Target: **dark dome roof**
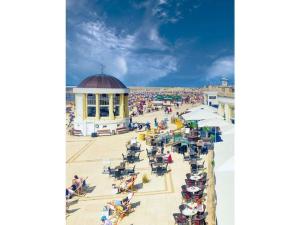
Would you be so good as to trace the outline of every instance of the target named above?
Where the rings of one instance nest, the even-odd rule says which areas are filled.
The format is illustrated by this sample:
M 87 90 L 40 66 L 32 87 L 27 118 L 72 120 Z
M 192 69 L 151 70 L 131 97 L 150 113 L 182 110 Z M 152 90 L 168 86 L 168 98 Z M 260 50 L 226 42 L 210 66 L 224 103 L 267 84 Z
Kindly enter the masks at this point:
M 96 75 L 90 76 L 85 79 L 80 83 L 78 87 L 81 88 L 127 88 L 121 81 L 114 77 L 109 75 L 101 74 L 100 75 Z

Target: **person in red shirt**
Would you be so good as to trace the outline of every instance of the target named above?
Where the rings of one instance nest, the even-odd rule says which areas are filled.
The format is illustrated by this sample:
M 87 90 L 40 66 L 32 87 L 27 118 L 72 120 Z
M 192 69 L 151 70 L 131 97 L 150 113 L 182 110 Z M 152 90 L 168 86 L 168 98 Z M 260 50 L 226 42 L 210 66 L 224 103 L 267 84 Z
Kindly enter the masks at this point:
M 172 157 L 169 151 L 167 151 L 167 161 L 168 163 L 172 163 L 173 161 Z

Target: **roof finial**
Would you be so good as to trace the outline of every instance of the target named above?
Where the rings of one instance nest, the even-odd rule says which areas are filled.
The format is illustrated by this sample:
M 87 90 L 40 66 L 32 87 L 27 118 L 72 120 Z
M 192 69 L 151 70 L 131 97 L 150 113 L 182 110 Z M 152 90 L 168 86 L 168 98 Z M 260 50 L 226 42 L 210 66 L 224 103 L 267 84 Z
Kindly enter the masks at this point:
M 103 65 L 105 64 L 100 63 L 101 70 L 101 74 L 103 74 L 105 66 Z

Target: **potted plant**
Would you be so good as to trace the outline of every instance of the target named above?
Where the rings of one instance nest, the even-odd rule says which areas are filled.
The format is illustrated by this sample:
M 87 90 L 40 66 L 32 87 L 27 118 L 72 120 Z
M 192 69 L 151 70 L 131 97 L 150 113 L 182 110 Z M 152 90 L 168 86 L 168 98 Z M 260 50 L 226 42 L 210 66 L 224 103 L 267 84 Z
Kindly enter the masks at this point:
M 205 133 L 206 139 L 208 137 L 208 133 L 210 130 L 210 128 L 208 127 L 204 127 L 202 128 Z
M 212 167 L 214 168 L 215 164 L 215 161 L 213 159 L 211 162 Z
M 143 184 L 151 182 L 150 181 L 150 180 L 147 175 L 148 174 L 144 174 L 142 178 L 142 180 Z

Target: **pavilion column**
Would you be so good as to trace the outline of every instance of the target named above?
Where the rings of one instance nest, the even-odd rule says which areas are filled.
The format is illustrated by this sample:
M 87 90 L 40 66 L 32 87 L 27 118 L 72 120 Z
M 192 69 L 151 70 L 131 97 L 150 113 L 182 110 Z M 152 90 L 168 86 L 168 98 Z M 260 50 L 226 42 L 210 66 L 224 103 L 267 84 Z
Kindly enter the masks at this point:
M 83 107 L 82 106 L 83 113 L 83 119 L 86 119 L 87 117 L 87 94 L 83 94 L 83 99 L 82 97 L 83 101 L 83 105 L 82 103 Z
M 125 95 L 124 93 L 124 105 L 125 117 L 128 117 L 129 116 L 128 105 L 128 95 Z
M 99 94 L 95 94 L 96 96 L 96 119 L 99 119 Z
M 225 110 L 224 109 L 225 116 L 225 120 L 228 121 L 229 115 L 229 113 L 230 109 L 228 104 L 225 104 L 225 108 L 224 106 Z
M 124 94 L 120 94 L 120 117 L 123 118 L 124 118 L 125 109 L 124 108 Z
M 113 98 L 113 94 L 109 94 L 109 119 L 112 120 L 114 119 L 114 111 L 113 113 L 114 109 Z

